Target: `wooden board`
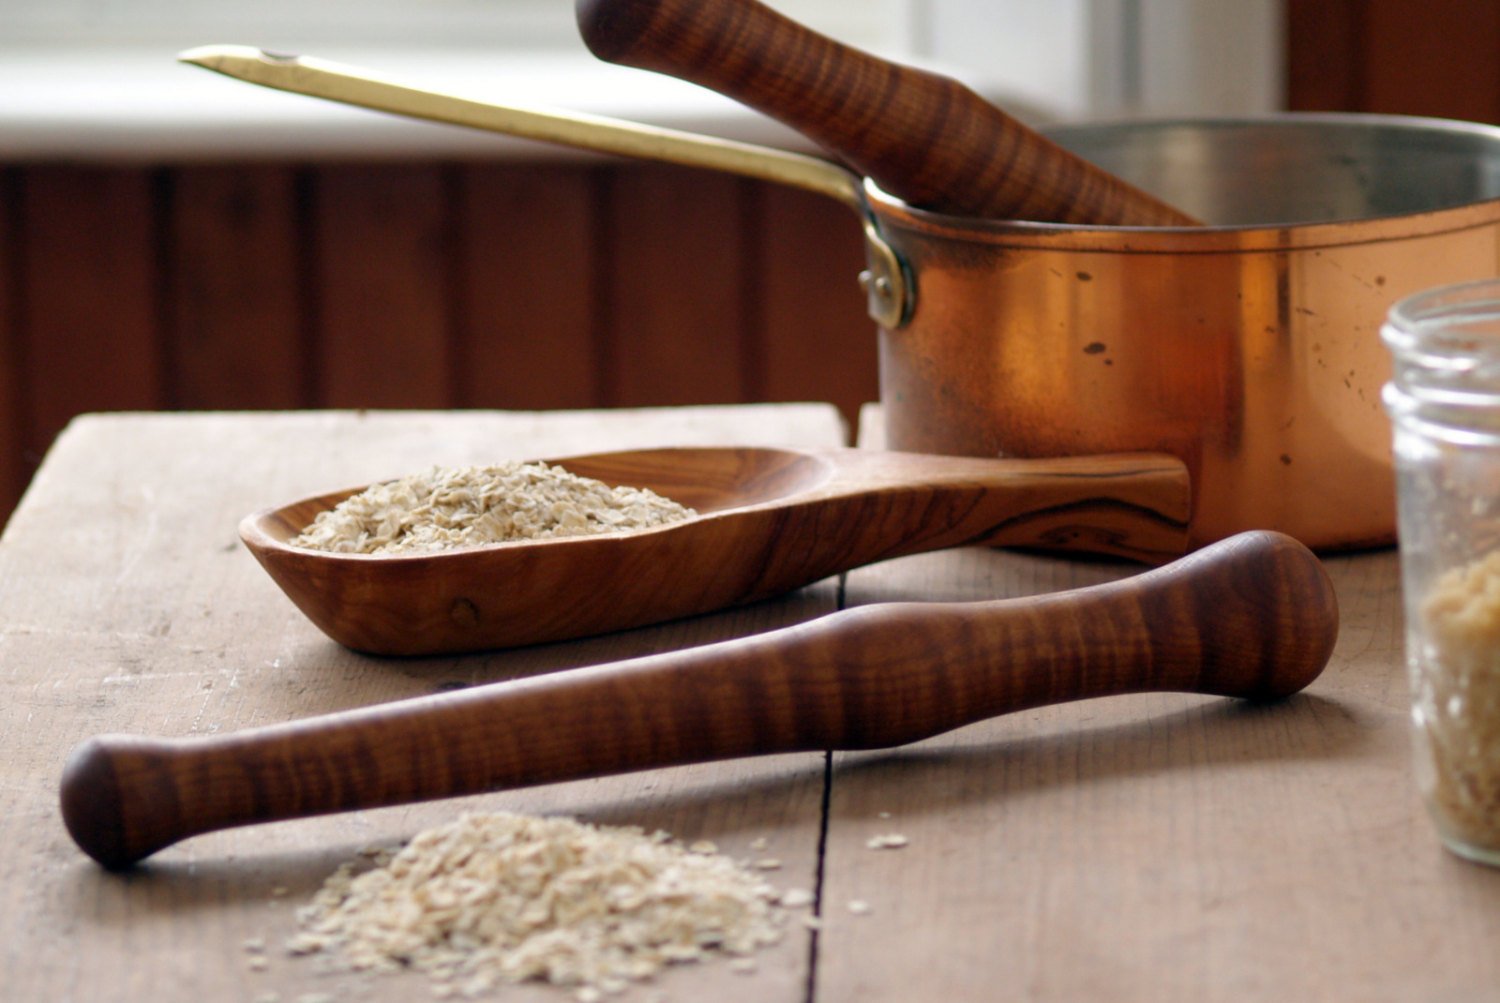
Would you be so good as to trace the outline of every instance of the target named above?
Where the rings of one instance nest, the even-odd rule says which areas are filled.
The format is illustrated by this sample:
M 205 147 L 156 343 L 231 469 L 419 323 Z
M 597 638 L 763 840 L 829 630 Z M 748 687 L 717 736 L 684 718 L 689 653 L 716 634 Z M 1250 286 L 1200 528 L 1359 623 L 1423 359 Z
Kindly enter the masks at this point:
M 733 178 L 676 168 L 638 168 L 613 173 L 608 191 L 605 252 L 610 263 L 602 321 L 607 332 L 611 361 L 607 400 L 615 405 L 728 403 L 751 399 L 749 374 L 755 372 L 748 333 L 754 322 L 745 270 L 747 266 L 744 190 L 747 183 Z
M 1361 37 L 1365 53 L 1366 80 L 1364 95 L 1367 107 L 1402 114 L 1445 116 L 1469 121 L 1500 122 L 1500 7 L 1490 3 L 1438 3 L 1419 7 L 1396 0 L 1378 0 L 1367 5 Z
M 319 294 L 312 305 L 318 402 L 321 406 L 418 408 L 447 406 L 453 380 L 451 338 L 453 291 L 449 255 L 453 233 L 449 211 L 449 187 L 443 168 L 434 165 L 362 164 L 318 168 L 313 188 L 314 256 L 311 279 Z
M 4 241 L 15 419 L 0 426 L 0 442 L 28 477 L 55 432 L 80 411 L 127 408 L 267 409 L 320 406 L 551 408 L 752 400 L 832 400 L 848 414 L 875 391 L 873 333 L 855 283 L 862 256 L 855 219 L 832 201 L 718 174 L 645 164 L 345 163 L 308 165 L 276 161 L 105 167 L 42 163 L 5 168 L 11 203 Z
M 1314 3 L 1289 3 L 1285 6 L 1287 21 L 1287 100 L 1289 109 L 1305 111 L 1354 111 L 1364 108 L 1364 59 L 1361 43 L 1361 18 L 1369 6 L 1366 0 L 1320 0 Z
M 473 809 L 570 813 L 595 822 L 659 827 L 748 858 L 758 837 L 784 862 L 775 883 L 812 889 L 815 879 L 825 756 L 815 753 L 687 768 L 231 831 L 182 842 L 126 876 L 104 873 L 72 847 L 57 815 L 57 784 L 67 750 L 89 735 L 111 730 L 182 736 L 223 731 L 762 631 L 829 612 L 836 603 L 836 582 L 813 586 L 784 601 L 587 641 L 471 657 L 390 661 L 357 656 L 328 642 L 300 616 L 236 542 L 238 517 L 263 505 L 426 466 L 676 443 L 773 442 L 811 446 L 838 445 L 842 432 L 832 408 L 812 406 L 563 414 L 318 413 L 299 415 L 125 415 L 82 418 L 62 437 L 0 541 L 0 727 L 8 746 L 0 765 L 0 925 L 6 999 L 254 1000 L 271 991 L 287 1002 L 318 991 L 340 1000 L 406 1000 L 431 996 L 420 977 L 360 978 L 322 974 L 309 959 L 291 959 L 279 947 L 294 927 L 293 912 L 335 866 L 366 845 L 385 844 Z M 676 999 L 802 1000 L 808 971 L 808 934 L 799 928 L 766 955 L 754 978 L 719 965 L 675 968 L 658 985 Z M 505 999 L 554 1001 L 571 998 L 557 989 L 533 988 L 506 993 Z M 264 937 L 270 968 L 254 972 L 243 943 Z
M 857 277 L 865 266 L 863 242 L 859 220 L 847 207 L 824 197 L 781 187 L 765 186 L 760 197 L 761 236 L 757 244 L 763 281 L 762 333 L 759 339 L 763 377 L 760 392 L 763 399 L 784 401 L 817 400 L 835 403 L 853 424 L 861 405 L 878 397 L 876 322 L 869 317 Z
M 173 406 L 191 409 L 271 409 L 307 406 L 313 402 L 306 341 L 307 295 L 303 239 L 296 205 L 297 173 L 283 165 L 204 165 L 172 174 L 167 271 L 168 299 L 167 319 Z
M 70 418 L 81 410 L 149 409 L 165 405 L 167 380 L 160 334 L 160 267 L 154 249 L 159 228 L 154 174 L 127 168 L 60 165 L 46 171 L 27 174 L 19 192 L 20 240 L 25 252 L 18 269 L 21 301 L 19 343 L 28 370 L 23 390 L 25 453 L 35 462 Z
M 10 433 L 0 440 L 0 527 L 19 498 L 29 475 L 22 458 L 23 425 L 24 419 L 20 396 L 20 375 L 23 369 L 19 351 L 19 316 L 16 275 L 18 232 L 16 189 L 17 172 L 0 167 L 0 425 Z
M 604 324 L 598 310 L 603 267 L 595 210 L 599 185 L 596 167 L 474 166 L 463 169 L 459 217 L 462 236 L 460 309 L 456 403 L 463 407 L 575 408 L 604 405 Z
M 1418 5 L 1399 0 L 1322 0 L 1286 3 L 1287 73 L 1287 108 L 1302 111 L 1351 111 L 1387 114 L 1411 114 L 1492 123 L 1500 122 L 1500 8 L 1485 2 L 1454 2 Z

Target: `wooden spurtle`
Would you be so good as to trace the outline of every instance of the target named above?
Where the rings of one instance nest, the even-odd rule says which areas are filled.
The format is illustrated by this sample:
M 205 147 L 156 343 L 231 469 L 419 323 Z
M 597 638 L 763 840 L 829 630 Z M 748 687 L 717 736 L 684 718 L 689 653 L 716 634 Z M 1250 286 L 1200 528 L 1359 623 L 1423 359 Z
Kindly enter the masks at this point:
M 1054 144 L 950 78 L 885 61 L 827 38 L 752 0 L 576 0 L 577 19 L 584 42 L 602 60 L 673 75 L 732 97 L 801 132 L 896 196 L 912 205 L 954 215 L 1089 225 L 1192 226 L 1199 221 Z
M 167 740 L 121 735 L 95 737 L 73 751 L 60 784 L 63 819 L 79 847 L 107 868 L 123 868 L 185 837 L 228 827 L 697 762 L 806 750 L 879 748 L 904 744 L 1001 714 L 1054 703 L 1135 692 L 1177 691 L 1261 699 L 1287 696 L 1310 684 L 1331 656 L 1338 620 L 1335 594 L 1316 556 L 1287 536 L 1260 531 L 1231 538 L 1164 567 L 1109 584 L 1030 598 L 958 604 L 900 603 L 856 608 L 773 633 L 692 649 L 378 706 L 223 736 Z
M 686 616 L 762 599 L 873 561 L 969 544 L 1026 545 L 1073 549 L 1162 564 L 1186 551 L 1191 489 L 1185 466 L 1174 457 L 1149 454 L 1042 460 L 981 459 L 850 449 L 679 448 L 604 453 L 550 461 L 582 476 L 652 490 L 701 513 L 692 520 L 647 530 L 499 544 L 432 555 L 376 556 L 332 554 L 295 547 L 287 542 L 321 513 L 358 489 L 303 500 L 246 518 L 240 536 L 278 585 L 321 630 L 348 647 L 373 654 L 408 655 L 467 652 L 585 636 Z

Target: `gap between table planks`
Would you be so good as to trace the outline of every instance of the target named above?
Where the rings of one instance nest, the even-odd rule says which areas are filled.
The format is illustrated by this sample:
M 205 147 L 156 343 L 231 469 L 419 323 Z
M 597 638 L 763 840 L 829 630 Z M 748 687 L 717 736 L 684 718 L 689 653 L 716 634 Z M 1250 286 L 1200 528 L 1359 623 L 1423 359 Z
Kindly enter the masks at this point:
M 332 869 L 367 845 L 386 845 L 469 810 L 560 812 L 598 822 L 663 828 L 687 840 L 710 839 L 735 857 L 779 857 L 783 866 L 767 876 L 778 887 L 814 888 L 826 757 L 813 753 L 677 769 L 217 833 L 173 846 L 127 876 L 105 874 L 71 845 L 57 814 L 57 782 L 67 750 L 88 735 L 111 730 L 176 735 L 231 730 L 503 678 L 611 660 L 768 630 L 831 612 L 837 604 L 837 582 L 824 581 L 781 601 L 581 642 L 469 657 L 391 661 L 362 657 L 340 649 L 309 625 L 255 565 L 234 536 L 238 517 L 260 506 L 442 464 L 656 445 L 742 443 L 831 446 L 846 438 L 837 410 L 825 405 L 761 405 L 555 414 L 322 413 L 89 416 L 75 421 L 60 438 L 0 541 L 0 728 L 9 742 L 0 770 L 0 835 L 8 849 L 0 869 L 0 938 L 7 997 L 19 1000 L 252 1000 L 272 990 L 289 1003 L 305 993 L 330 992 L 335 1000 L 402 1000 L 429 995 L 420 977 L 333 977 L 277 949 L 294 927 L 293 912 Z M 806 992 L 811 935 L 796 923 L 749 977 L 720 964 L 675 968 L 638 998 L 802 1001 Z M 506 1000 L 567 1000 L 563 991 L 530 985 L 505 992 Z M 253 972 L 244 942 L 264 937 L 270 968 Z

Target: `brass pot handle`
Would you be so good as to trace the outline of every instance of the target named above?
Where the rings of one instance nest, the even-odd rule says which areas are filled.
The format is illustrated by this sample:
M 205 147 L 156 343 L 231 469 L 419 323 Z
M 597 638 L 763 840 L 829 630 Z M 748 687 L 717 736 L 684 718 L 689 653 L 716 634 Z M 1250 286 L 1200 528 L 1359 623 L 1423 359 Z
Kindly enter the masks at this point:
M 262 86 L 399 115 L 521 137 L 595 152 L 721 171 L 799 188 L 839 200 L 860 216 L 866 240 L 869 269 L 863 278 L 873 319 L 887 328 L 899 327 L 912 312 L 910 274 L 881 236 L 865 199 L 861 179 L 846 169 L 817 157 L 745 143 L 581 113 L 497 105 L 413 87 L 354 67 L 309 56 L 275 54 L 248 46 L 214 45 L 190 49 L 178 55 L 179 60 Z

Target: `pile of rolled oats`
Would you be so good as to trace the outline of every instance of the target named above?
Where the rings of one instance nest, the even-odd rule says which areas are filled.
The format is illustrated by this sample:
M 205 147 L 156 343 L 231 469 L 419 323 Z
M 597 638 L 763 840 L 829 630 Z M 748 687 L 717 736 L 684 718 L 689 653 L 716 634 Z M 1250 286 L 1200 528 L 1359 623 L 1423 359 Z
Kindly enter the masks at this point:
M 658 526 L 692 517 L 696 513 L 645 488 L 613 487 L 542 462 L 512 462 L 499 465 L 441 468 L 372 486 L 322 513 L 291 542 L 296 547 L 336 553 L 373 554 L 425 553 L 498 542 L 581 535 Z
M 355 971 L 413 969 L 430 974 L 437 996 L 479 996 L 504 983 L 537 980 L 576 988 L 579 1000 L 597 999 L 651 978 L 665 966 L 728 954 L 739 971 L 754 968 L 748 956 L 782 938 L 787 909 L 810 904 L 806 893 L 780 895 L 755 872 L 701 844 L 687 849 L 661 832 L 649 834 L 638 828 L 593 826 L 566 819 L 502 814 L 466 814 L 453 823 L 423 832 L 396 853 L 380 855 L 372 869 L 356 875 L 352 864 L 341 867 L 298 915 L 300 931 L 287 945 L 294 954 L 326 952 L 338 967 Z

